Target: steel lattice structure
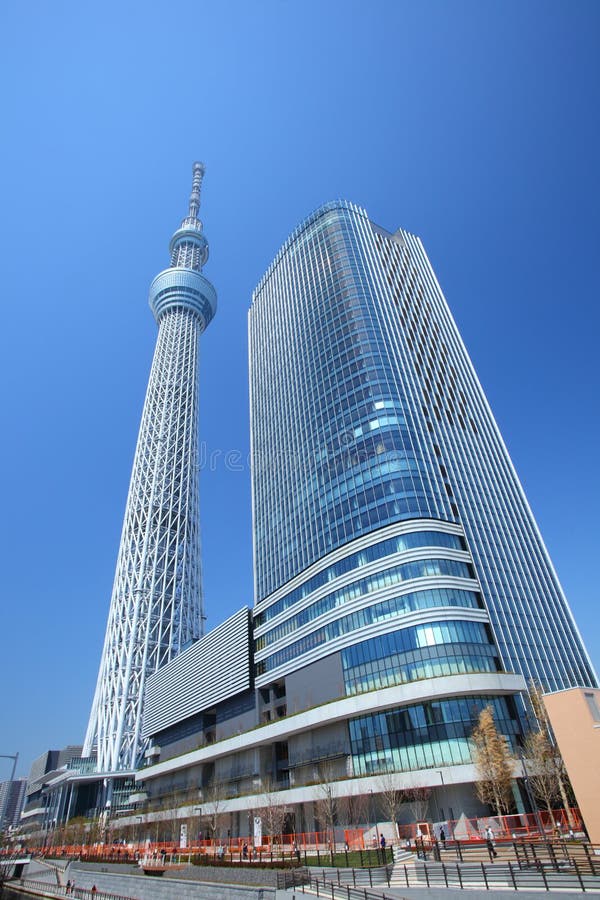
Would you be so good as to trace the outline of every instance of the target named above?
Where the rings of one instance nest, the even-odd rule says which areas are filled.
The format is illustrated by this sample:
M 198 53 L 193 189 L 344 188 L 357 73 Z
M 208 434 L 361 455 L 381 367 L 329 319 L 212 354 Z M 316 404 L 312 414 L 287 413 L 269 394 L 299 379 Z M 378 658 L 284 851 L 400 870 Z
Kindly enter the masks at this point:
M 149 301 L 159 328 L 132 471 L 104 645 L 93 704 L 84 745 L 84 755 L 90 755 L 96 747 L 98 771 L 108 773 L 132 770 L 143 752 L 142 723 L 145 679 L 203 632 L 198 492 L 199 450 L 198 439 L 199 338 L 216 312 L 216 292 L 200 271 L 208 258 L 208 246 L 198 215 L 204 165 L 195 162 L 188 215 L 170 240 L 171 266 L 156 277 L 151 285 Z

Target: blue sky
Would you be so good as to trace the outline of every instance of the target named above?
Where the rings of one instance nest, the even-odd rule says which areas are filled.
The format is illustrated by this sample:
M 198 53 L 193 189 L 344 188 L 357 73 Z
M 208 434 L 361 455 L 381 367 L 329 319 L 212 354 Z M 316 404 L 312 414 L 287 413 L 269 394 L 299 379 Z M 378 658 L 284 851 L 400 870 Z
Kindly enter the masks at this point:
M 0 753 L 20 753 L 19 774 L 27 774 L 32 759 L 46 749 L 83 740 L 102 644 L 130 470 L 156 330 L 146 299 L 151 278 L 168 264 L 168 241 L 186 210 L 193 159 L 207 163 L 201 214 L 212 252 L 205 271 L 219 292 L 219 313 L 202 340 L 201 436 L 207 452 L 248 451 L 246 314 L 253 288 L 283 240 L 302 218 L 323 202 L 342 196 L 364 206 L 374 221 L 391 230 L 401 226 L 421 236 L 486 390 L 595 665 L 600 668 L 598 608 L 598 373 L 600 4 L 583 0 L 419 0 L 326 0 L 234 2 L 107 0 L 101 4 L 7 0 L 0 7 L 2 118 L 0 153 L 0 231 L 3 325 L 0 338 L 3 427 L 2 604 L 0 662 L 3 703 Z M 202 471 L 201 498 L 205 599 L 209 628 L 252 598 L 250 487 L 247 466 L 232 472 L 219 463 Z M 10 762 L 0 760 L 0 778 L 10 775 Z

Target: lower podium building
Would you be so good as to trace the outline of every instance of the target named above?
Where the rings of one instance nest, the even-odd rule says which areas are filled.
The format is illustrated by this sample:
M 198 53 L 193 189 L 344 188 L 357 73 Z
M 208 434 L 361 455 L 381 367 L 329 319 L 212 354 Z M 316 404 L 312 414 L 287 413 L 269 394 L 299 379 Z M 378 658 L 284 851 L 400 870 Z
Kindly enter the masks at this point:
M 343 799 L 368 798 L 371 809 L 364 808 L 364 817 L 385 816 L 377 804 L 377 795 L 387 789 L 385 780 L 392 774 L 401 788 L 427 787 L 436 789 L 431 814 L 437 821 L 484 812 L 471 787 L 477 775 L 471 760 L 470 736 L 480 710 L 491 704 L 497 725 L 516 750 L 521 724 L 516 696 L 525 686 L 523 677 L 502 671 L 483 609 L 474 606 L 459 619 L 440 624 L 426 618 L 397 638 L 378 630 L 376 615 L 355 637 L 371 636 L 330 652 L 273 680 L 255 678 L 251 645 L 251 612 L 244 608 L 177 657 L 149 680 L 145 718 L 145 736 L 150 739 L 146 766 L 137 773 L 140 789 L 131 799 L 149 814 L 162 809 L 199 809 L 207 816 L 218 808 L 223 835 L 248 835 L 255 814 L 273 803 L 287 807 L 287 829 L 302 832 L 326 828 L 318 812 L 327 785 L 332 783 L 339 801 L 338 820 L 344 824 Z M 429 647 L 428 634 L 448 641 L 447 675 L 436 675 L 441 662 L 418 649 Z M 447 594 L 448 603 L 463 603 L 459 588 L 431 588 Z M 411 622 L 419 622 L 418 609 L 411 610 L 408 594 L 406 612 Z M 406 681 L 399 691 L 398 678 Z
M 253 295 L 249 316 L 251 436 L 255 590 L 255 608 L 241 610 L 158 671 L 148 680 L 143 729 L 149 747 L 136 798 L 149 812 L 164 805 L 200 805 L 201 813 L 218 804 L 230 835 L 248 834 L 253 813 L 274 802 L 289 810 L 288 829 L 307 831 L 324 827 L 322 801 L 329 784 L 340 802 L 368 797 L 370 821 L 379 819 L 386 786 L 431 788 L 429 817 L 441 821 L 486 811 L 476 801 L 470 736 L 482 708 L 492 706 L 497 728 L 516 751 L 525 726 L 523 695 L 532 678 L 548 692 L 598 682 L 487 401 L 419 239 L 402 230 L 392 234 L 374 224 L 361 208 L 340 200 L 320 208 L 297 228 L 278 253 Z M 515 808 L 524 811 L 520 793 L 515 789 Z

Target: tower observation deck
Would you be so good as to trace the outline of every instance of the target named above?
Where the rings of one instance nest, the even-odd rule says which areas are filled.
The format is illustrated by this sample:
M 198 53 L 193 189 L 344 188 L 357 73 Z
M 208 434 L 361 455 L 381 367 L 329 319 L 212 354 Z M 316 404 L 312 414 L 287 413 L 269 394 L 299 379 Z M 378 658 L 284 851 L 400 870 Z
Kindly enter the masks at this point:
M 204 166 L 195 162 L 188 213 L 170 241 L 171 266 L 158 274 L 151 284 L 149 302 L 158 325 L 158 335 L 137 442 L 96 689 L 84 744 L 84 757 L 97 750 L 97 770 L 106 774 L 133 770 L 143 752 L 142 721 L 145 684 L 148 676 L 179 653 L 184 646 L 202 636 L 203 628 L 199 519 L 199 338 L 216 313 L 216 291 L 201 271 L 208 258 L 208 246 L 198 214 Z

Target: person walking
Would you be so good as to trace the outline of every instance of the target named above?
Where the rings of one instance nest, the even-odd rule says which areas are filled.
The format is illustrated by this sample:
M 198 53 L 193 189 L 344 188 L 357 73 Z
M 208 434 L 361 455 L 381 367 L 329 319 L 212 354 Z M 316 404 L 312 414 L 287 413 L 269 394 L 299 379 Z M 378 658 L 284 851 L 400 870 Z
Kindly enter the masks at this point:
M 491 863 L 493 862 L 495 857 L 498 855 L 495 846 L 494 834 L 490 826 L 487 826 L 485 833 L 486 843 Z

